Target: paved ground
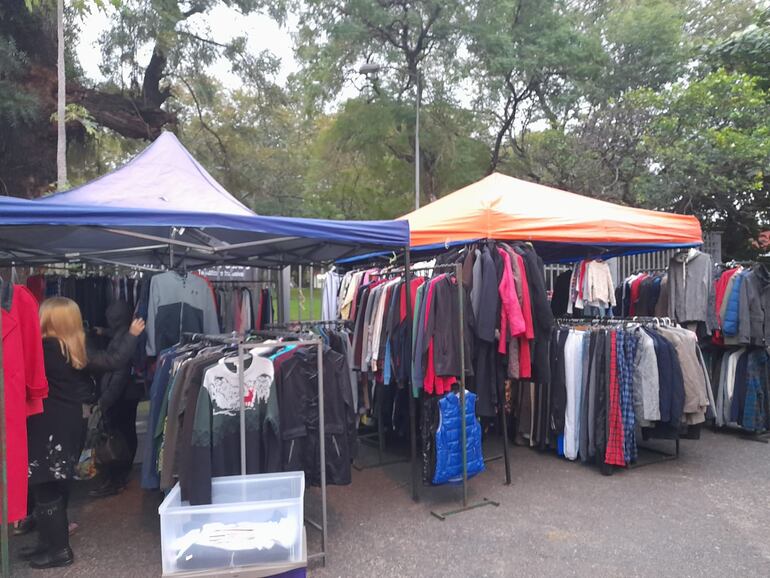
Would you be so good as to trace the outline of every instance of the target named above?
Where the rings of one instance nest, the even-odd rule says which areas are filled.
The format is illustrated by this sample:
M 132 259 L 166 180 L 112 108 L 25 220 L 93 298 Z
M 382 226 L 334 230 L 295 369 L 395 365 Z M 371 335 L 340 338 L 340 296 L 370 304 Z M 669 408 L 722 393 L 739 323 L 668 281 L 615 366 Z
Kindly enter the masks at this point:
M 407 486 L 408 470 L 404 463 L 355 473 L 350 487 L 329 488 L 330 540 L 328 566 L 312 568 L 313 577 L 397 576 L 649 576 L 770 576 L 770 447 L 731 435 L 705 432 L 700 441 L 683 441 L 681 459 L 604 477 L 597 470 L 523 448 L 512 450 L 513 485 L 503 486 L 503 463 L 498 461 L 470 484 L 472 502 L 485 498 L 501 502 L 499 507 L 483 507 L 439 522 L 429 511 L 453 509 L 460 495 L 458 488 L 427 488 L 420 503 L 412 503 Z M 99 501 L 88 501 L 82 486 L 73 500 L 74 517 L 82 526 L 72 540 L 77 563 L 65 571 L 31 571 L 18 561 L 12 567 L 13 577 L 148 577 L 161 575 L 156 495 L 140 492 L 133 483 L 130 490 L 120 496 Z M 317 494 L 310 488 L 305 511 L 316 513 Z M 31 539 L 27 537 L 12 541 L 12 550 Z M 310 530 L 311 552 L 318 540 Z

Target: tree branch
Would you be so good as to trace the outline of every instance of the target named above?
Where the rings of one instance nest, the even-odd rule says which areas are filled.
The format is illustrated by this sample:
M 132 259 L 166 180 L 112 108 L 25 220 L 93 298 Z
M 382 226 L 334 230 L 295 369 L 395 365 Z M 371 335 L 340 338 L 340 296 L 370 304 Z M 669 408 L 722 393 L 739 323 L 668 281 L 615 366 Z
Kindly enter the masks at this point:
M 216 131 L 206 122 L 203 116 L 203 112 L 196 94 L 185 78 L 181 77 L 179 78 L 189 91 L 195 105 L 201 126 L 214 137 L 217 142 L 222 153 L 226 172 L 230 174 L 230 164 L 227 150 L 223 141 Z

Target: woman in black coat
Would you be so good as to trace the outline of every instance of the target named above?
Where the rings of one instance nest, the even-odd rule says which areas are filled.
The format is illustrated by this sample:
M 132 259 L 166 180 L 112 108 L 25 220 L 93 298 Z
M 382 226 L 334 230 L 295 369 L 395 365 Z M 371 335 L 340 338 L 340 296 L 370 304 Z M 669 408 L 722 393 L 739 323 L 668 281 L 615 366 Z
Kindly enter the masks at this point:
M 144 321 L 134 320 L 119 347 L 111 351 L 86 351 L 85 337 L 80 309 L 74 301 L 56 296 L 41 303 L 40 316 L 45 367 L 49 388 L 49 394 L 43 405 L 43 412 L 28 419 L 29 482 L 35 499 L 35 516 L 38 532 L 38 545 L 21 552 L 33 568 L 48 568 L 70 565 L 73 561 L 73 554 L 69 544 L 67 507 L 68 482 L 72 478 L 84 444 L 88 409 L 95 399 L 94 373 L 103 373 L 126 365 L 134 352 L 137 336 L 144 330 Z

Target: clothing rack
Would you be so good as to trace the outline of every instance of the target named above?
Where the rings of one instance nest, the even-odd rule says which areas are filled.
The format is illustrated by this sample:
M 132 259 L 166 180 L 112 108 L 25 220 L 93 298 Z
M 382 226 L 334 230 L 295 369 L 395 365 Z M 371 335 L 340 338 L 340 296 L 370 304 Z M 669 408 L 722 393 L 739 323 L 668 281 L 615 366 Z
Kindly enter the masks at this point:
M 450 516 L 485 506 L 500 506 L 498 502 L 483 498 L 480 502 L 468 504 L 467 449 L 467 440 L 465 404 L 466 379 L 465 372 L 466 363 L 465 354 L 465 326 L 464 311 L 465 289 L 462 282 L 462 264 L 436 265 L 430 268 L 411 269 L 407 257 L 405 264 L 405 275 L 407 302 L 407 320 L 411 320 L 414 314 L 411 307 L 411 279 L 414 273 L 444 271 L 453 271 L 458 289 L 459 320 L 460 344 L 460 380 L 459 397 L 461 417 L 462 489 L 462 507 L 446 512 L 430 511 L 432 515 L 440 520 L 444 521 Z M 412 469 L 413 483 L 413 497 L 415 501 L 419 500 L 419 493 L 415 477 L 416 467 L 416 419 L 411 419 L 413 459 Z M 505 423 L 503 404 L 499 408 L 502 414 L 504 454 L 506 466 L 506 483 L 510 483 L 508 452 L 507 427 Z M 414 407 L 414 396 L 410 394 L 410 414 Z M 409 323 L 409 342 L 412 343 L 411 323 Z
M 231 345 L 237 345 L 238 353 L 238 369 L 240 425 L 240 453 L 241 475 L 246 475 L 246 446 L 245 395 L 244 363 L 247 355 L 250 355 L 252 350 L 274 348 L 275 343 L 262 343 L 246 340 L 250 337 L 289 337 L 297 340 L 308 346 L 316 346 L 318 350 L 317 362 L 319 406 L 319 435 L 322 520 L 320 524 L 309 518 L 305 518 L 306 522 L 321 533 L 321 547 L 319 552 L 308 555 L 308 559 L 320 559 L 323 566 L 326 562 L 326 547 L 328 535 L 325 436 L 324 382 L 323 373 L 323 341 L 319 339 L 307 339 L 307 335 L 293 332 L 281 331 L 254 330 L 244 335 L 213 335 L 193 333 L 184 333 L 183 338 L 193 341 L 206 341 Z
M 667 272 L 669 268 L 665 267 L 658 267 L 656 268 L 641 268 L 636 270 L 634 274 L 646 273 L 650 273 Z
M 631 318 L 595 318 L 591 319 L 569 318 L 557 318 L 555 322 L 557 326 L 581 326 L 594 328 L 599 327 L 608 327 L 629 325 L 666 326 L 673 325 L 672 319 L 665 317 L 636 316 Z M 667 461 L 678 459 L 680 454 L 680 437 L 678 431 L 672 438 L 650 438 L 654 439 L 672 439 L 675 443 L 675 448 L 673 453 L 645 445 L 637 444 L 637 449 L 655 454 L 657 458 L 642 462 L 637 462 L 627 465 L 626 469 L 630 470 Z M 603 475 L 611 475 L 616 467 L 610 466 L 606 468 L 601 463 Z
M 306 334 L 287 331 L 265 330 L 255 330 L 248 333 L 245 337 L 278 337 L 295 339 L 304 345 L 317 347 L 318 402 L 319 426 L 320 473 L 321 481 L 321 524 L 306 517 L 306 522 L 321 533 L 321 547 L 319 552 L 307 556 L 308 560 L 319 559 L 324 567 L 326 562 L 326 547 L 328 534 L 326 464 L 325 442 L 324 374 L 323 355 L 324 340 L 316 338 L 308 339 Z M 273 348 L 275 344 L 258 343 L 249 341 L 238 343 L 238 371 L 241 407 L 240 411 L 241 425 L 241 466 L 244 473 L 246 465 L 245 440 L 245 409 L 243 400 L 245 395 L 244 370 L 244 356 L 253 349 L 262 348 Z
M 382 406 L 380 406 L 376 417 L 377 421 L 377 431 L 372 433 L 358 436 L 361 443 L 365 443 L 376 437 L 377 441 L 375 445 L 378 452 L 378 458 L 376 463 L 363 465 L 355 464 L 352 466 L 358 471 L 362 471 L 410 461 L 410 459 L 398 458 L 387 460 L 383 460 L 383 453 L 385 449 L 385 432 L 382 423 L 383 423 Z M 410 445 L 412 440 L 416 440 L 416 410 L 413 397 L 410 392 L 409 397 L 410 429 Z M 375 275 L 379 278 L 386 278 L 400 276 L 403 272 L 403 267 L 397 267 L 381 271 Z M 342 324 L 349 327 L 354 324 L 352 320 L 337 320 L 335 321 L 326 321 L 325 324 Z M 315 322 L 303 322 L 308 324 L 312 324 Z M 414 421 L 414 429 L 412 429 L 412 421 Z M 416 454 L 416 444 L 415 447 L 415 456 Z
M 294 321 L 283 323 L 266 324 L 266 330 L 276 329 L 277 330 L 289 330 L 294 327 L 297 327 L 301 329 L 306 328 L 312 328 L 318 326 L 328 326 L 349 327 L 352 325 L 352 321 L 348 320 L 312 320 L 308 321 Z
M 385 433 L 382 424 L 383 419 L 382 412 L 382 407 L 377 417 L 377 432 L 356 436 L 361 443 L 367 442 L 374 437 L 378 438 L 376 444 L 374 444 L 378 451 L 378 458 L 377 463 L 365 465 L 353 464 L 353 468 L 359 471 L 410 461 L 402 458 L 389 460 L 383 460 L 383 454 L 385 447 Z M 307 321 L 271 324 L 266 325 L 268 330 L 291 331 L 292 328 L 308 328 L 333 326 L 334 327 L 350 327 L 353 321 L 347 320 L 314 320 L 312 321 Z

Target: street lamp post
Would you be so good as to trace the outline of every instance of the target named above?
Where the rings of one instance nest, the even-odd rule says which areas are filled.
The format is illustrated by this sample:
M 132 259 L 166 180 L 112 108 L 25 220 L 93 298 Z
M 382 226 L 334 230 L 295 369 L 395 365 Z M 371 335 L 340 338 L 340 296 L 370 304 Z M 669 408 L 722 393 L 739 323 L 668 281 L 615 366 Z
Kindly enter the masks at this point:
M 420 127 L 421 87 L 421 75 L 419 71 L 416 71 L 415 76 L 416 97 L 415 114 L 415 130 L 414 141 L 415 153 L 414 157 L 415 175 L 415 210 L 420 208 L 420 143 L 419 139 Z M 359 73 L 365 75 L 376 75 L 382 68 L 379 64 L 367 62 L 361 65 L 359 69 Z

